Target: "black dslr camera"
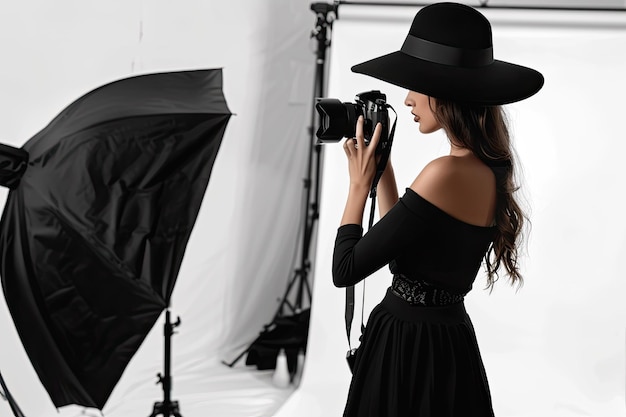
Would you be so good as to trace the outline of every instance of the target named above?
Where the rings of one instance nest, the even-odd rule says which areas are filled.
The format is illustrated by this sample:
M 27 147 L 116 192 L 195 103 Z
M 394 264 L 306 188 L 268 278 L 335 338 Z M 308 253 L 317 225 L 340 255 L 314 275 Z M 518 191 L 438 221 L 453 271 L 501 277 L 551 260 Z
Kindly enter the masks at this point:
M 366 146 L 370 142 L 376 125 L 380 122 L 382 126 L 381 136 L 376 150 L 376 154 L 381 154 L 390 146 L 389 133 L 389 123 L 388 106 L 386 102 L 386 95 L 377 90 L 356 94 L 355 103 L 342 102 L 337 99 L 327 98 L 317 99 L 316 109 L 320 116 L 321 123 L 316 135 L 321 143 L 334 143 L 339 141 L 344 137 L 350 138 L 355 136 L 356 126 L 358 118 L 361 114 L 364 118 L 364 135 Z

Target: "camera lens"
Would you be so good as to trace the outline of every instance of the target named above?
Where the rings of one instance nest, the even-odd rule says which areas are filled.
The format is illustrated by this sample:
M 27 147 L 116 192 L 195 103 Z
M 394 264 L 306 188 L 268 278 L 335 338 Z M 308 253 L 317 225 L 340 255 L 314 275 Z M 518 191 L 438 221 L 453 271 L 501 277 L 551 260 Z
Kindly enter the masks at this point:
M 340 141 L 344 137 L 353 137 L 355 133 L 356 119 L 356 111 L 355 104 L 351 103 L 343 103 L 337 99 L 326 98 L 319 99 L 316 105 L 316 109 L 320 117 L 320 126 L 316 134 L 321 143 L 332 143 Z

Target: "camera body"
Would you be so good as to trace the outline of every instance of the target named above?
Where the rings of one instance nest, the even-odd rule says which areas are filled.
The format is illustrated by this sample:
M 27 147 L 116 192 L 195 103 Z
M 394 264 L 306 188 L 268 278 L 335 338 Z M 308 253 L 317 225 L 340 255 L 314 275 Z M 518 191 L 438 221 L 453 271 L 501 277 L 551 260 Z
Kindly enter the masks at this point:
M 344 137 L 350 138 L 355 136 L 358 117 L 363 115 L 364 119 L 363 131 L 366 145 L 370 142 L 377 123 L 381 123 L 382 129 L 376 153 L 380 154 L 390 146 L 389 135 L 389 121 L 388 106 L 386 102 L 386 95 L 377 90 L 373 90 L 357 94 L 354 103 L 342 102 L 337 99 L 327 98 L 317 99 L 316 109 L 320 117 L 320 127 L 316 133 L 319 143 L 337 143 Z

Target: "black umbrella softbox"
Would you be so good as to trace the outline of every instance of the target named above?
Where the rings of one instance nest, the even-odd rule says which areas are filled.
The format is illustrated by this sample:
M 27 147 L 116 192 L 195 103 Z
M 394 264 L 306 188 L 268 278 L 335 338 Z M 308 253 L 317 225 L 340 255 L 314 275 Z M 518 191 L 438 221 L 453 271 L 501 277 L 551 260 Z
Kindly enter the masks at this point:
M 21 178 L 13 179 L 0 226 L 1 275 L 5 298 L 24 347 L 42 383 L 57 407 L 73 404 L 102 409 L 129 362 L 169 301 L 190 235 L 199 210 L 230 114 L 223 95 L 221 70 L 198 70 L 144 75 L 121 80 L 93 90 L 67 107 L 45 128 L 26 143 L 20 151 L 28 155 L 28 164 Z

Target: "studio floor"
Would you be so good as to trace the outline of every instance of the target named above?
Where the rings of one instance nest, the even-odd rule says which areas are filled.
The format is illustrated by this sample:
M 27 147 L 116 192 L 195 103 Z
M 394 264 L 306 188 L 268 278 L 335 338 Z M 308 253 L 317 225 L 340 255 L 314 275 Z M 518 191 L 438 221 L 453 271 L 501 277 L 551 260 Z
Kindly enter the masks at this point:
M 186 365 L 186 369 L 177 369 L 178 375 L 173 375 L 172 401 L 178 401 L 180 414 L 185 417 L 204 417 L 217 416 L 240 417 L 271 417 L 280 409 L 295 390 L 293 386 L 283 389 L 275 387 L 272 381 L 273 370 L 258 371 L 255 366 L 245 366 L 245 358 L 232 368 L 224 365 L 217 359 L 206 362 Z M 75 406 L 62 407 L 58 411 L 51 407 L 48 416 L 65 417 L 110 417 L 151 416 L 154 403 L 163 400 L 163 393 L 160 385 L 156 385 L 156 374 L 153 381 L 139 381 L 130 387 L 112 404 L 107 405 L 102 411 Z M 6 402 L 0 400 L 0 416 L 12 416 L 11 412 Z

